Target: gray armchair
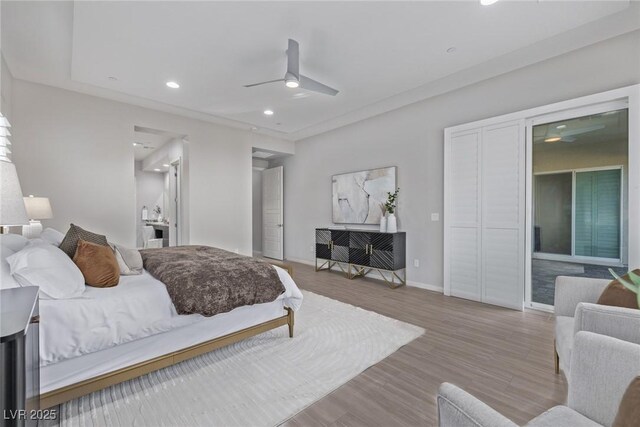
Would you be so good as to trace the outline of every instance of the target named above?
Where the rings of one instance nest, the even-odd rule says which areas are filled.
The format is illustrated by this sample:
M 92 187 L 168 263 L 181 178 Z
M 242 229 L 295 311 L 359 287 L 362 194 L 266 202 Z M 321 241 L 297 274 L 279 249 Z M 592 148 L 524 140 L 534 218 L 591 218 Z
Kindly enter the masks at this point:
M 556 374 L 561 368 L 567 377 L 569 376 L 571 355 L 575 334 L 580 331 L 587 331 L 609 336 L 635 343 L 640 345 L 640 310 L 600 305 L 595 304 L 602 292 L 611 280 L 560 276 L 556 278 L 555 289 L 555 362 Z
M 536 417 L 526 424 L 527 427 L 580 427 L 611 426 L 616 415 L 620 401 L 630 382 L 640 374 L 640 345 L 607 336 L 581 331 L 576 334 L 569 378 L 568 398 L 566 406 L 556 406 Z M 452 384 L 444 383 L 439 388 L 437 400 L 440 427 L 518 427 L 513 422 L 479 400 Z

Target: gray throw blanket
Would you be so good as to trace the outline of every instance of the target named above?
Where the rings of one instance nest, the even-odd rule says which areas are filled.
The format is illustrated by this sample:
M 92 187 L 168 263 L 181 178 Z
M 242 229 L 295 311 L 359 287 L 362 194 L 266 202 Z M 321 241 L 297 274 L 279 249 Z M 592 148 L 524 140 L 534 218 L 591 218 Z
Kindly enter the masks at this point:
M 263 261 L 207 246 L 181 246 L 141 250 L 144 268 L 154 277 L 164 283 L 175 307 L 179 314 L 199 314 L 210 316 L 230 311 L 238 307 L 274 301 L 285 289 L 274 267 Z

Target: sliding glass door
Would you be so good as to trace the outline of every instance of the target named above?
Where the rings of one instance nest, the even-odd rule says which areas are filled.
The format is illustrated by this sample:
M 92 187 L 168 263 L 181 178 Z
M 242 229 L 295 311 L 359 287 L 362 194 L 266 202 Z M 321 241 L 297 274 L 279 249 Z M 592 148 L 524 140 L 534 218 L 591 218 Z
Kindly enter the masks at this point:
M 563 112 L 531 120 L 530 141 L 532 149 L 531 169 L 533 173 L 531 189 L 532 210 L 530 238 L 531 260 L 528 282 L 528 305 L 535 307 L 552 306 L 554 302 L 555 280 L 559 275 L 600 278 L 611 278 L 608 268 L 613 268 L 619 273 L 625 273 L 628 265 L 629 223 L 628 213 L 629 199 L 628 189 L 629 173 L 629 112 L 624 104 L 613 102 L 601 107 L 587 107 L 573 115 Z
M 621 168 L 615 169 L 591 171 L 575 173 L 575 255 L 580 256 L 620 260 L 620 252 L 621 236 Z

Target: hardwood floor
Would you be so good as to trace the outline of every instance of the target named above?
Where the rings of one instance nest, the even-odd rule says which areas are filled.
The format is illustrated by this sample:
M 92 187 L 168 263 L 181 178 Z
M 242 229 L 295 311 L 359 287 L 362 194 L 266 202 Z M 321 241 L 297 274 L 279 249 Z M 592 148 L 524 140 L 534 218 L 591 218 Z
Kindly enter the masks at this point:
M 451 382 L 463 388 L 517 423 L 522 424 L 551 407 L 564 402 L 566 397 L 566 382 L 563 375 L 555 375 L 553 363 L 553 315 L 530 310 L 519 312 L 456 298 L 412 287 L 390 289 L 380 281 L 368 279 L 349 280 L 337 272 L 315 272 L 313 267 L 294 263 L 294 278 L 301 289 L 310 291 L 425 328 L 426 333 L 287 421 L 286 426 L 429 426 L 437 424 L 436 391 L 441 382 Z

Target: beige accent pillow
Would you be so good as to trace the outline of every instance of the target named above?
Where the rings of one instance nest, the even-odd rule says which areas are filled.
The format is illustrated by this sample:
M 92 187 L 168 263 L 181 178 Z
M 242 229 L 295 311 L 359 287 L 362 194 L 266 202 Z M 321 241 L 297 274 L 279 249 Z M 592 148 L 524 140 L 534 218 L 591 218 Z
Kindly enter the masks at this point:
M 142 274 L 143 268 L 143 262 L 140 253 L 137 249 L 133 249 L 122 246 L 122 245 L 110 243 L 116 257 L 121 275 L 138 275 Z
M 73 260 L 78 267 L 84 277 L 85 283 L 90 286 L 103 288 L 116 286 L 119 282 L 119 267 L 115 255 L 110 246 L 105 246 L 89 242 L 79 239 Z

